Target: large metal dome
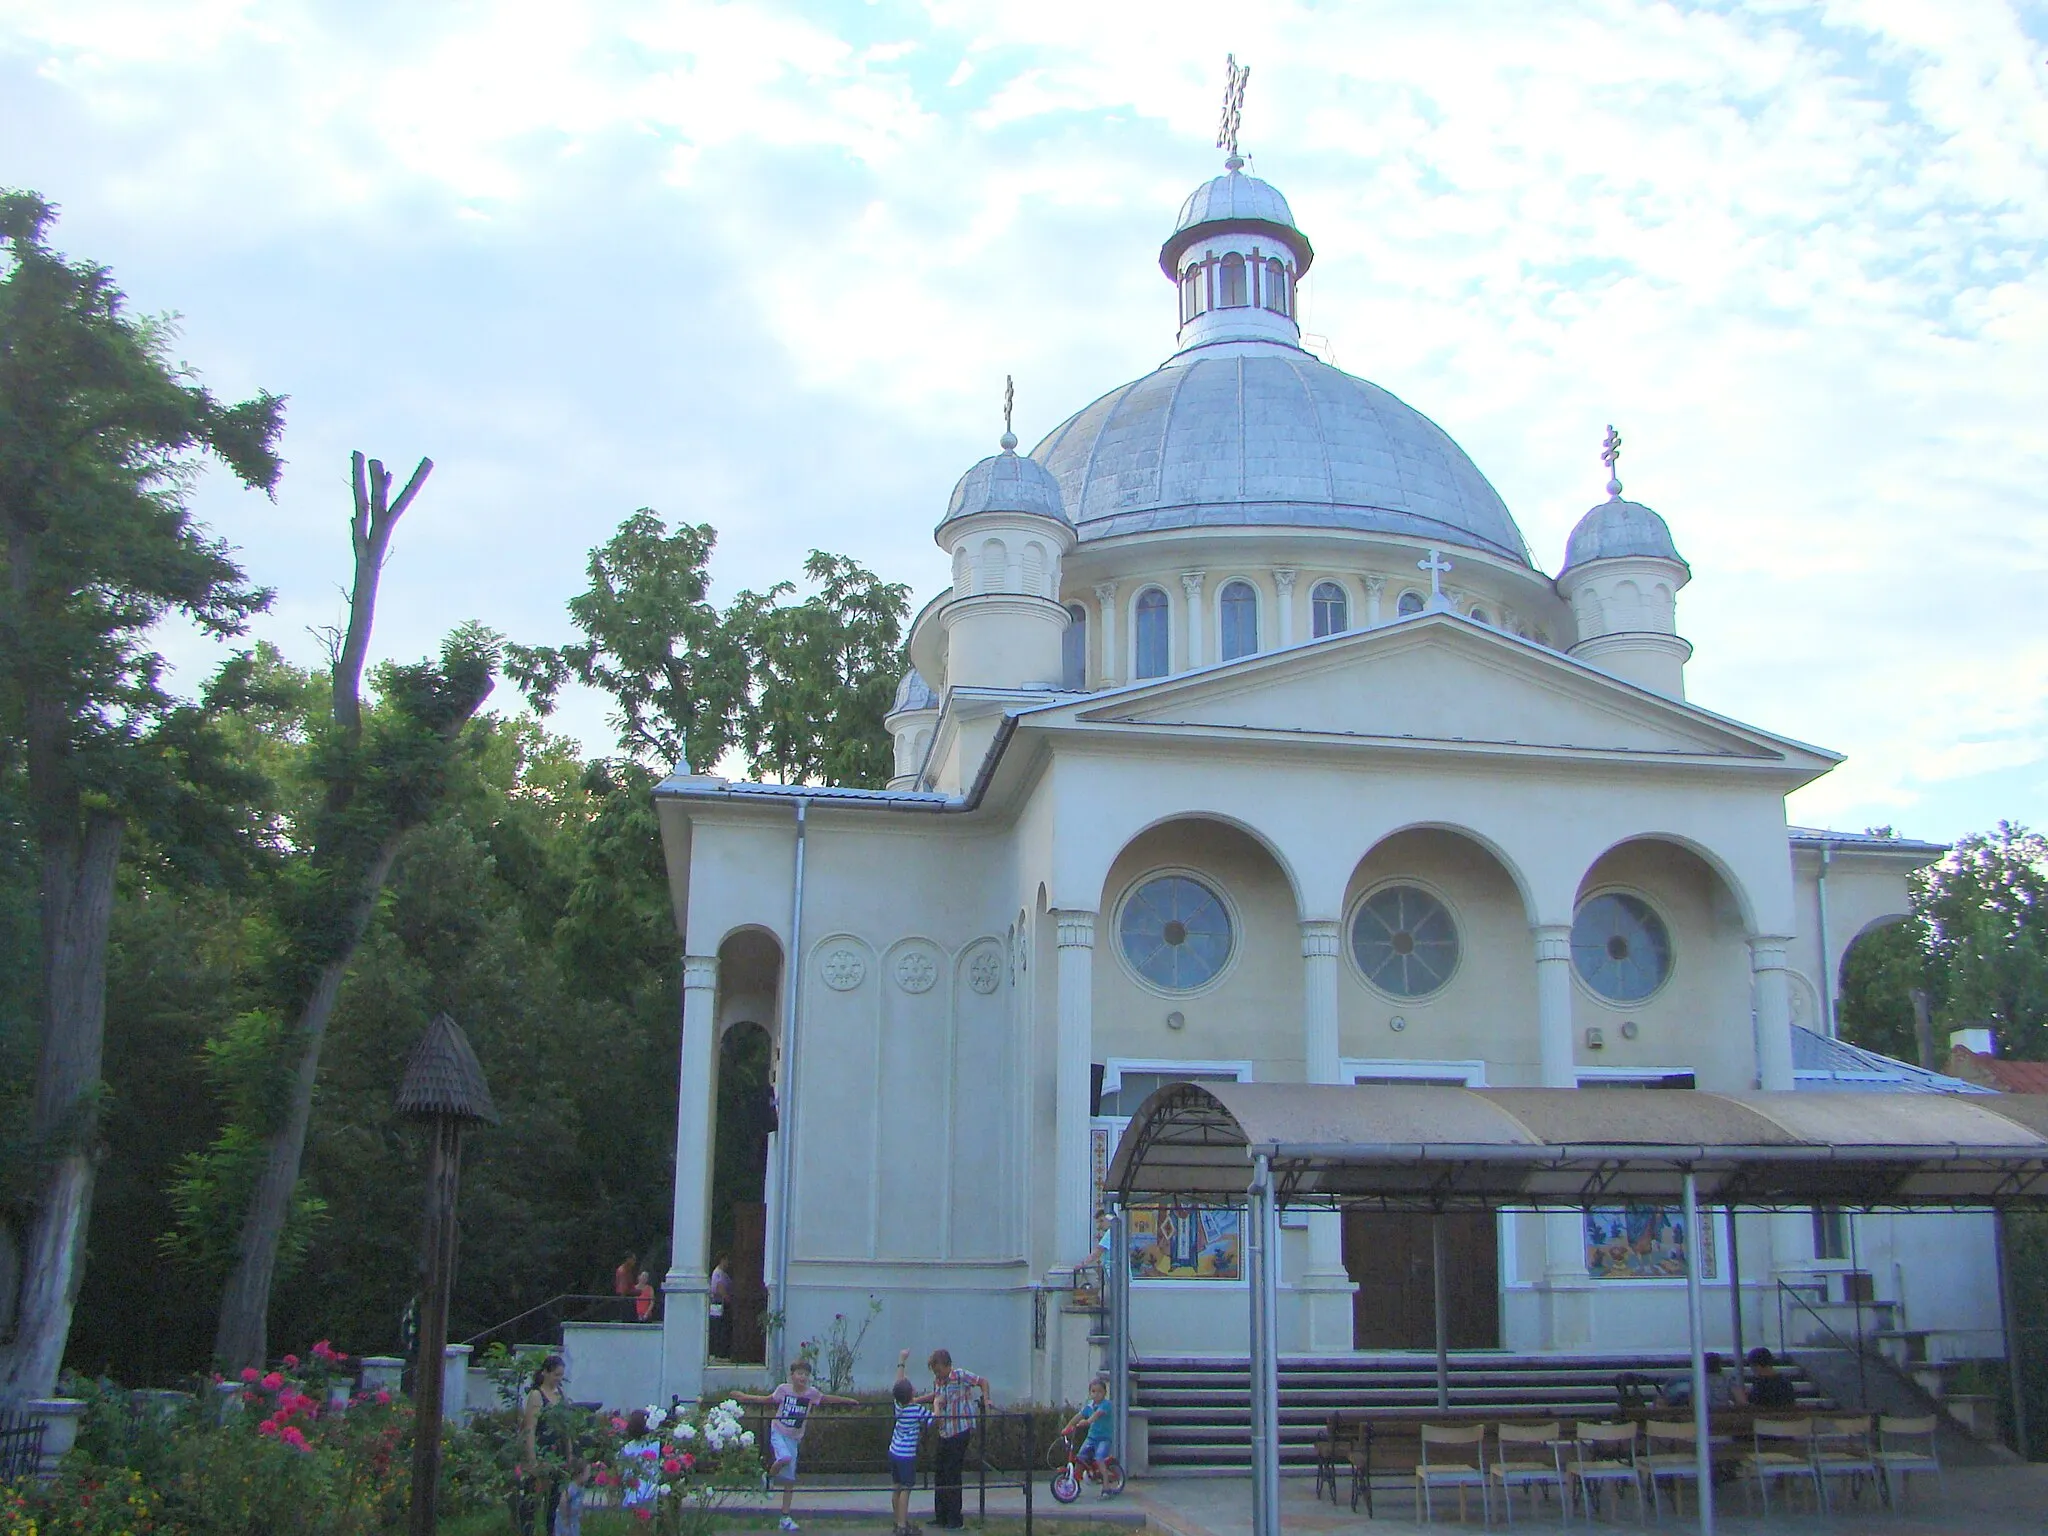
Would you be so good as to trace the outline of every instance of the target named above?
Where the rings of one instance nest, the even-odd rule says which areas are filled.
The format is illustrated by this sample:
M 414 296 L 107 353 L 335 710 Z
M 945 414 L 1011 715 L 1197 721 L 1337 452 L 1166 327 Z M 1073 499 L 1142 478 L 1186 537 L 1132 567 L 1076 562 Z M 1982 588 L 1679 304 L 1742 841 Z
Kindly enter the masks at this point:
M 1050 433 L 1031 453 L 1058 480 L 1064 505 L 1083 541 L 1161 529 L 1230 526 L 1329 528 L 1398 534 L 1488 553 L 1527 566 L 1528 548 L 1499 495 L 1454 441 L 1434 423 L 1387 391 L 1322 363 L 1291 345 L 1234 345 L 1223 356 L 1178 355 L 1154 372 L 1105 395 Z

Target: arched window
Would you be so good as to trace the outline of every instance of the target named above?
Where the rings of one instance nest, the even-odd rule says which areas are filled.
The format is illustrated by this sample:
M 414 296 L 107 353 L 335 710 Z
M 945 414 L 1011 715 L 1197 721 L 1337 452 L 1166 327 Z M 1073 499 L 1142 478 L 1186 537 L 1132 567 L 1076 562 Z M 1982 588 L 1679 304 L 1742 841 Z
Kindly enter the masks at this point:
M 1217 304 L 1220 308 L 1246 307 L 1249 302 L 1245 259 L 1240 255 L 1232 252 L 1223 258 L 1220 268 Z
M 1486 609 L 1475 606 L 1470 612 L 1470 616 L 1475 622 L 1491 627 L 1492 621 Z
M 1263 303 L 1267 310 L 1292 317 L 1292 301 L 1286 266 L 1279 259 L 1269 259 L 1265 264 Z
M 1202 312 L 1204 293 L 1204 270 L 1200 264 L 1190 265 L 1181 278 L 1181 323 L 1190 321 Z
M 1085 691 L 1085 682 L 1087 638 L 1086 634 L 1087 618 L 1086 610 L 1079 605 L 1069 605 L 1067 611 L 1070 621 L 1063 637 L 1063 687 L 1070 691 Z
M 964 543 L 955 550 L 953 566 L 953 591 L 956 596 L 967 596 L 972 572 L 971 557 Z
M 977 575 L 977 592 L 1001 592 L 1008 586 L 1008 551 L 1001 540 L 991 538 L 985 541 L 980 552 Z
M 1402 592 L 1397 605 L 1397 613 L 1401 616 L 1408 616 L 1421 613 L 1425 606 L 1425 600 L 1419 592 L 1412 590 Z
M 1041 595 L 1044 581 L 1045 551 L 1043 546 L 1034 541 L 1024 545 L 1021 557 L 1021 583 L 1023 591 L 1032 595 Z
M 1312 634 L 1317 638 L 1342 632 L 1348 628 L 1348 600 L 1342 587 L 1336 582 L 1326 581 L 1317 584 L 1312 591 Z
M 1225 585 L 1220 594 L 1220 636 L 1221 658 L 1227 661 L 1256 652 L 1258 648 L 1257 617 L 1257 596 L 1253 587 L 1245 581 L 1236 580 Z
M 1165 676 L 1169 669 L 1169 620 L 1167 596 L 1163 590 L 1153 586 L 1142 592 L 1136 600 L 1134 617 L 1135 677 L 1142 679 Z

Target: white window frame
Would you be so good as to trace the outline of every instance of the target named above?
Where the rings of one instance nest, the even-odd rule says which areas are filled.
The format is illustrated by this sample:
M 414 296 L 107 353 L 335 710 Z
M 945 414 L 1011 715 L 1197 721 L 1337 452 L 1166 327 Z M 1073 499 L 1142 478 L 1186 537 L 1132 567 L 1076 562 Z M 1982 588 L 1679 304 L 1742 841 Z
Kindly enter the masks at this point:
M 1127 600 L 1126 627 L 1128 653 L 1127 678 L 1133 683 L 1158 681 L 1174 675 L 1172 652 L 1174 633 L 1174 599 L 1164 583 L 1153 580 L 1141 581 Z M 1165 599 L 1164 620 L 1166 626 L 1165 641 L 1165 670 L 1157 674 L 1139 677 L 1139 601 L 1155 589 Z
M 1596 1067 L 1575 1067 L 1575 1076 L 1581 1086 L 1590 1081 L 1607 1082 L 1634 1082 L 1646 1084 L 1657 1084 L 1670 1077 L 1684 1075 L 1692 1078 L 1697 1089 L 1699 1078 L 1697 1069 L 1687 1063 L 1668 1066 L 1649 1066 L 1618 1068 Z
M 1486 1087 L 1486 1069 L 1484 1060 L 1440 1060 L 1344 1058 L 1339 1063 L 1340 1073 L 1346 1082 L 1355 1085 L 1361 1077 L 1397 1078 L 1436 1081 L 1459 1078 L 1465 1087 Z
M 1209 604 L 1215 637 L 1215 659 L 1219 664 L 1223 662 L 1224 628 L 1224 592 L 1240 582 L 1251 591 L 1253 598 L 1253 643 L 1251 649 L 1229 660 L 1242 660 L 1261 653 L 1265 648 L 1265 619 L 1266 597 L 1258 581 L 1248 574 L 1240 573 L 1225 576 L 1215 587 Z

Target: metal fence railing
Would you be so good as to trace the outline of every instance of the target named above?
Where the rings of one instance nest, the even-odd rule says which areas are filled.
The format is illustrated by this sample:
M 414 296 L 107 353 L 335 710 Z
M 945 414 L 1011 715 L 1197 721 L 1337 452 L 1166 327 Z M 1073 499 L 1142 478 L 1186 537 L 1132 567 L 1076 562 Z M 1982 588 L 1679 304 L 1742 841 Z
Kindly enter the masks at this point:
M 41 1469 L 44 1434 L 44 1423 L 21 1410 L 0 1410 L 0 1485 L 15 1485 L 35 1476 Z

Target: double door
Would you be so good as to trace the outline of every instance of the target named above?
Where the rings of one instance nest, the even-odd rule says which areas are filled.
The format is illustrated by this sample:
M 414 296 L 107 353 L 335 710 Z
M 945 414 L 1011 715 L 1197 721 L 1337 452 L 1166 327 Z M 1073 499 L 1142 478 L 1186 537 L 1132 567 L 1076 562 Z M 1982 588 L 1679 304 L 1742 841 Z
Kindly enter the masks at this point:
M 1492 1213 L 1451 1213 L 1435 1219 L 1426 1214 L 1349 1212 L 1343 1218 L 1343 1254 L 1347 1272 L 1358 1288 L 1354 1297 L 1353 1348 L 1364 1350 L 1433 1350 L 1436 1344 L 1432 1219 L 1442 1220 L 1449 1348 L 1486 1349 L 1499 1347 L 1498 1218 Z

